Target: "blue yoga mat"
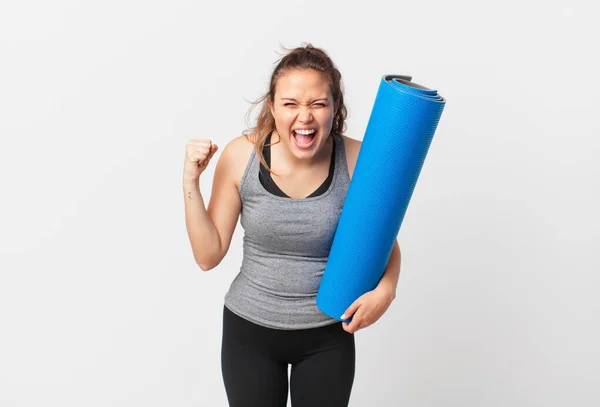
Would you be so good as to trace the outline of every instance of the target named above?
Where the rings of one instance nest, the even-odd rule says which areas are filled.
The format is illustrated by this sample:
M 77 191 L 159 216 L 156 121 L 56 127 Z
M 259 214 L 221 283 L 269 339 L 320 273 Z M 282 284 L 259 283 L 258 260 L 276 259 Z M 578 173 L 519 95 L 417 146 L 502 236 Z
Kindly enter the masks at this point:
M 384 75 L 381 81 L 365 133 L 336 231 L 329 256 L 316 299 L 317 305 L 322 312 L 338 320 L 350 305 L 363 294 L 374 289 L 383 275 L 423 164 L 445 104 L 445 99 L 432 90 L 412 82 L 412 76 Z

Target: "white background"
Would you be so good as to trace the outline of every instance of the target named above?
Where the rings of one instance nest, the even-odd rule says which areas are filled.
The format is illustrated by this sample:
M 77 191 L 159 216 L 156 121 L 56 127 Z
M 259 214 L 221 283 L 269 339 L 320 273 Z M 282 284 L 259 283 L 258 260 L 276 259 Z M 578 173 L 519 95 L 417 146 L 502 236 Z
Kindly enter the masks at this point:
M 238 226 L 228 255 L 218 267 L 204 274 L 194 262 L 185 228 L 182 174 L 185 142 L 190 138 L 209 138 L 222 147 L 201 180 L 202 192 L 208 202 L 215 163 L 226 143 L 244 130 L 248 104 L 266 91 L 269 76 L 282 50 L 309 42 L 328 51 L 342 73 L 349 116 L 346 136 L 362 139 L 382 74 L 412 74 L 414 82 L 438 90 L 447 102 L 400 231 L 402 266 L 396 301 L 378 323 L 356 333 L 357 367 L 351 406 L 600 406 L 600 290 L 599 153 L 598 94 L 600 89 L 597 16 L 590 1 L 501 1 L 372 1 L 363 2 L 287 1 L 219 2 L 179 1 L 4 1 L 0 7 L 0 407 L 75 406 L 227 406 L 220 368 L 222 300 L 241 263 L 243 230 Z

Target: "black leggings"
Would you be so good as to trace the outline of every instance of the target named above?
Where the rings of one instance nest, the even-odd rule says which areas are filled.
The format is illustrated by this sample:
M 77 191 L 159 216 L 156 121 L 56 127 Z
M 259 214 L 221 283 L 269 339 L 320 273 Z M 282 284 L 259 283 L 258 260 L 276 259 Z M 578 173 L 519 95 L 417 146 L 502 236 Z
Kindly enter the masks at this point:
M 267 328 L 253 323 L 235 314 L 224 306 L 221 364 L 224 383 L 230 407 L 286 407 L 288 392 L 288 364 L 292 365 L 289 385 L 293 407 L 344 407 L 348 405 L 355 372 L 355 346 L 354 335 L 343 330 L 340 322 L 320 328 L 293 330 L 283 330 Z

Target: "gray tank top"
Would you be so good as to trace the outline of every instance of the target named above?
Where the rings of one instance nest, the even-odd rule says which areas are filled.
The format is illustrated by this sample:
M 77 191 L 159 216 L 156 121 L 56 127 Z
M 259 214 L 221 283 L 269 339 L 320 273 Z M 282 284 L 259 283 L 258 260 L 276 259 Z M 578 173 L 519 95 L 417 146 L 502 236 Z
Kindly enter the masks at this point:
M 239 189 L 242 205 L 240 222 L 244 230 L 242 266 L 225 296 L 225 306 L 239 316 L 259 325 L 276 329 L 302 329 L 319 327 L 339 322 L 320 311 L 316 304 L 316 297 L 331 247 L 339 218 L 350 182 L 343 139 L 342 135 L 335 135 L 335 163 L 333 179 L 327 191 L 318 196 L 303 198 L 281 197 L 268 192 L 260 182 L 259 177 L 260 160 L 254 148 L 240 183 Z

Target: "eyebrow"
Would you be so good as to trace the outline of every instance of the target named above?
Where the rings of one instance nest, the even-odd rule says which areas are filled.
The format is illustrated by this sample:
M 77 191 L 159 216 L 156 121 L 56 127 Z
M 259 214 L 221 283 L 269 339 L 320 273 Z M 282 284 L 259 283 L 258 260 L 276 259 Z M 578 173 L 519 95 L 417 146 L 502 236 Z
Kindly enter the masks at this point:
M 281 100 L 291 100 L 297 102 L 297 100 L 293 98 L 281 98 Z M 319 98 L 314 100 L 311 102 L 320 101 L 318 100 L 323 100 L 327 101 L 327 98 Z

